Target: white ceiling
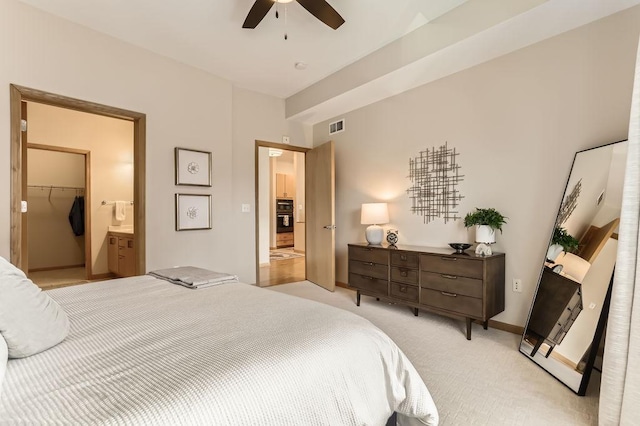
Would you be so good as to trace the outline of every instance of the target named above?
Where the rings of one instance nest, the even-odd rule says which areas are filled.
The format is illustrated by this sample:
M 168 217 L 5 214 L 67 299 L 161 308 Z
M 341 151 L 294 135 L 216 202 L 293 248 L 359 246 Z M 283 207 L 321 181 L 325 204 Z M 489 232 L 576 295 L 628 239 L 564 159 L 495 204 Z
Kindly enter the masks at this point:
M 335 32 L 319 21 L 294 1 L 286 9 L 287 21 L 285 26 L 283 5 L 280 5 L 280 19 L 275 19 L 275 6 L 255 30 L 242 29 L 242 23 L 255 0 L 19 0 L 35 7 L 154 52 L 204 70 L 233 82 L 237 86 L 287 99 L 287 117 L 312 124 L 458 71 L 640 3 L 634 0 L 327 0 L 347 21 Z M 298 60 L 308 64 L 306 71 L 295 70 L 294 65 Z
M 280 5 L 280 19 L 275 19 L 275 6 L 255 29 L 242 29 L 243 21 L 255 0 L 21 0 L 25 3 L 141 47 L 202 69 L 229 80 L 242 87 L 283 98 L 291 95 L 461 4 L 467 0 L 329 0 L 330 4 L 342 15 L 346 22 L 335 31 L 322 23 L 295 2 L 287 5 L 287 23 L 285 27 L 283 5 Z M 308 67 L 303 71 L 296 70 L 293 65 L 299 61 L 307 63 Z M 284 41 L 285 28 L 289 40 Z

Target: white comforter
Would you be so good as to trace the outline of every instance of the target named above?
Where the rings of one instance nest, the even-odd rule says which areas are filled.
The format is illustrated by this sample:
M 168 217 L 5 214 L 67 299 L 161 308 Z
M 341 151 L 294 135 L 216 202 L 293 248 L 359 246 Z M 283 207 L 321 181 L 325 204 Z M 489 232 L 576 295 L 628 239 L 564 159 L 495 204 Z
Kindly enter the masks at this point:
M 412 365 L 391 339 L 365 319 L 337 308 L 240 283 L 231 283 L 205 289 L 192 290 L 147 276 L 143 276 L 53 290 L 48 292 L 70 314 L 71 334 L 58 346 L 28 358 L 10 360 L 0 396 L 0 424 L 91 424 L 174 425 L 181 424 L 236 425 L 383 425 L 393 411 L 397 411 L 399 424 L 437 424 L 438 415 L 428 390 Z

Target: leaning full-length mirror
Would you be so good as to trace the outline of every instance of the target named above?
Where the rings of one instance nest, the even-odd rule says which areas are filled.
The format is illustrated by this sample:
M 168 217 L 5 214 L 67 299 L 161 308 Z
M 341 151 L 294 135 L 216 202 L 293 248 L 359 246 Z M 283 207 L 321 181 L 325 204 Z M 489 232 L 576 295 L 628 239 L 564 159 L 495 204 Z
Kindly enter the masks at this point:
M 601 317 L 605 303 L 615 265 L 617 246 L 617 231 L 622 201 L 622 193 L 628 141 L 621 141 L 576 153 L 545 258 L 541 260 L 541 270 L 539 282 L 520 346 L 520 351 L 577 393 L 584 394 L 594 358 L 598 353 L 604 321 Z

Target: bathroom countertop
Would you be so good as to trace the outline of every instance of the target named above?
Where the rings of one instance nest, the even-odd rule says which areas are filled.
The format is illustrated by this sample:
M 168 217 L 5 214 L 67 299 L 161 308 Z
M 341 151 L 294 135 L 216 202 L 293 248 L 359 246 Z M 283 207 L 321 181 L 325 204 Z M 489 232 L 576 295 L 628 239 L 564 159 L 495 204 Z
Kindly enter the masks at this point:
M 108 232 L 112 234 L 121 234 L 127 236 L 131 236 L 134 234 L 134 230 L 132 226 L 109 226 L 108 228 Z

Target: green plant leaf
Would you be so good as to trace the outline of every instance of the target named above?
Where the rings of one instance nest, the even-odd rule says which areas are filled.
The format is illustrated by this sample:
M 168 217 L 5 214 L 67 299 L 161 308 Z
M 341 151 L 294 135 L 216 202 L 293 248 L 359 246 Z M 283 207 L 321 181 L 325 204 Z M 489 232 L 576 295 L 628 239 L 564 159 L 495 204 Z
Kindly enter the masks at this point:
M 494 208 L 476 208 L 476 212 L 468 213 L 464 219 L 464 224 L 466 228 L 477 225 L 486 225 L 495 230 L 499 230 L 502 234 L 502 225 L 506 224 L 507 217 L 504 216 Z

